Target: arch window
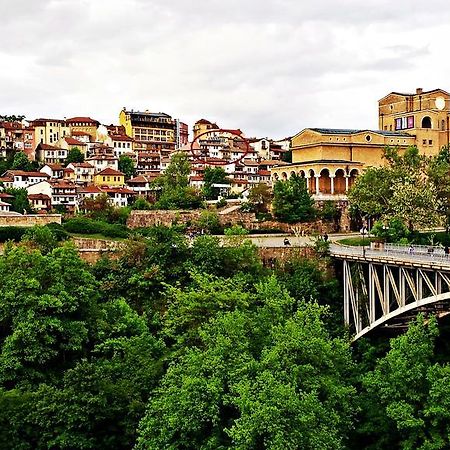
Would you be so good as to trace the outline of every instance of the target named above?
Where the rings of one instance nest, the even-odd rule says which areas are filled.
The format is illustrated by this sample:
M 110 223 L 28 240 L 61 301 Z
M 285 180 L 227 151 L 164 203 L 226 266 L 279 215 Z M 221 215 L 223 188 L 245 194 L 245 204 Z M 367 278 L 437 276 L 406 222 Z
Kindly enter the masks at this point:
M 432 124 L 431 119 L 429 116 L 424 116 L 422 120 L 422 128 L 427 128 L 431 129 L 432 128 Z

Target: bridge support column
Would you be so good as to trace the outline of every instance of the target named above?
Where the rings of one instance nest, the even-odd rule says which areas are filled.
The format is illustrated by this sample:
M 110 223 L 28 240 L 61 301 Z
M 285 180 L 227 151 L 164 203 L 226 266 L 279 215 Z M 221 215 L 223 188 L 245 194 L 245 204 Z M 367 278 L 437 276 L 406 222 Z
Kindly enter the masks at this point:
M 389 314 L 390 310 L 390 287 L 389 268 L 387 265 L 383 265 L 383 290 L 384 302 L 382 302 L 383 310 L 383 314 Z
M 344 300 L 344 322 L 346 326 L 350 326 L 350 307 L 349 284 L 348 276 L 349 272 L 349 264 L 345 259 L 343 262 L 343 278 Z

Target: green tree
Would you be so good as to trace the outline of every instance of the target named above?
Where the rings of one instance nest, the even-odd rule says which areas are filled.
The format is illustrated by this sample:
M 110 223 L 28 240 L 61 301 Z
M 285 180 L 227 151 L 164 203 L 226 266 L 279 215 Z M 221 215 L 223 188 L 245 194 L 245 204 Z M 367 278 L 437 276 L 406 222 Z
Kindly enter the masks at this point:
M 449 145 L 442 147 L 442 148 L 439 154 L 431 158 L 427 173 L 428 176 L 436 192 L 437 198 L 437 208 L 440 213 L 445 219 L 445 222 L 447 233 L 450 229 L 450 146 Z
M 73 163 L 80 163 L 84 162 L 84 156 L 80 149 L 77 147 L 73 147 L 68 151 L 68 155 L 66 159 L 66 164 Z
M 13 170 L 18 170 L 29 171 L 33 170 L 33 167 L 27 156 L 24 152 L 19 151 L 14 154 L 14 156 L 11 168 Z
M 201 212 L 199 219 L 194 223 L 197 229 L 206 231 L 212 234 L 219 234 L 222 229 L 220 222 L 219 217 L 216 211 L 209 210 L 205 210 Z
M 121 172 L 125 174 L 125 178 L 128 179 L 132 178 L 135 174 L 135 166 L 134 162 L 130 157 L 125 155 L 120 155 L 119 160 L 118 167 Z
M 292 175 L 290 179 L 286 181 L 277 181 L 274 186 L 273 190 L 274 194 L 273 207 L 273 214 L 281 221 L 290 223 L 301 222 L 305 222 L 313 219 L 315 215 L 314 201 L 307 191 L 305 180 L 296 175 Z
M 208 200 L 217 199 L 220 192 L 220 188 L 214 187 L 213 188 L 213 184 L 229 184 L 225 170 L 221 167 L 206 167 L 204 173 L 204 178 L 203 193 L 204 197 Z
M 53 380 L 64 368 L 72 366 L 75 359 L 83 354 L 83 350 L 88 341 L 88 323 L 96 316 L 92 309 L 98 294 L 95 281 L 85 265 L 79 258 L 76 249 L 66 246 L 55 249 L 45 257 L 38 251 L 29 251 L 24 247 L 6 248 L 5 254 L 0 260 L 0 297 L 2 301 L 0 306 L 1 340 L 2 344 L 0 356 L 0 382 L 10 387 Z
M 164 174 L 154 181 L 154 186 L 160 190 L 159 198 L 155 204 L 155 209 L 194 209 L 200 207 L 202 203 L 202 199 L 197 190 L 189 186 L 189 175 L 191 171 L 191 166 L 187 155 L 182 153 L 177 153 L 172 156 L 171 162 L 168 166 Z
M 31 213 L 32 209 L 28 199 L 28 193 L 26 189 L 22 188 L 8 188 L 4 190 L 4 192 L 13 196 L 13 198 L 8 198 L 4 200 L 11 204 L 11 210 L 22 214 L 25 212 L 27 213 Z
M 27 231 L 22 238 L 22 242 L 30 246 L 30 247 L 39 249 L 43 255 L 50 253 L 53 249 L 57 247 L 58 243 L 56 238 L 54 234 L 50 228 L 46 226 L 41 226 L 37 225 L 27 230 Z
M 435 340 L 438 334 L 437 322 L 434 318 L 426 319 L 420 315 L 416 321 L 411 323 L 407 332 L 403 335 L 391 340 L 389 352 L 377 361 L 374 369 L 362 377 L 363 393 L 362 402 L 364 414 L 359 431 L 367 449 L 399 448 L 406 449 L 443 449 L 449 447 L 450 416 L 448 408 L 450 397 L 449 389 L 444 387 L 449 380 L 449 366 L 434 363 L 434 352 Z
M 440 221 L 438 210 L 438 197 L 436 189 L 427 174 L 429 170 L 429 160 L 419 154 L 417 147 L 410 147 L 401 155 L 397 148 L 386 147 L 383 156 L 387 163 L 385 167 L 369 168 L 357 179 L 354 187 L 350 190 L 349 195 L 350 204 L 358 209 L 363 215 L 367 214 L 375 218 L 379 218 L 385 222 L 395 218 L 400 220 L 412 231 L 423 227 L 436 226 Z
M 189 349 L 170 366 L 159 387 L 149 401 L 147 412 L 140 425 L 137 449 L 183 448 L 188 449 L 232 448 L 253 449 L 265 448 L 278 450 L 303 448 L 320 449 L 342 449 L 352 420 L 354 390 L 348 376 L 352 366 L 348 344 L 338 339 L 331 339 L 325 330 L 320 317 L 324 311 L 316 305 L 299 304 L 299 310 L 294 310 L 294 301 L 272 276 L 256 286 L 255 292 L 249 295 L 242 287 L 236 286 L 229 292 L 231 286 L 210 288 L 208 280 L 200 281 L 201 297 L 208 299 L 209 311 L 217 310 L 207 323 L 207 316 L 198 330 L 196 345 Z M 203 310 L 199 310 L 188 322 L 191 330 L 198 326 L 195 316 L 202 317 Z M 192 299 L 182 292 L 175 292 L 176 299 L 186 296 L 183 305 L 192 305 Z M 200 297 L 188 311 L 192 314 L 203 304 Z M 179 313 L 178 318 L 184 321 L 187 316 Z
M 259 213 L 267 213 L 272 199 L 272 195 L 271 191 L 269 187 L 266 183 L 259 183 L 250 189 L 248 197 L 248 201 L 253 211 Z

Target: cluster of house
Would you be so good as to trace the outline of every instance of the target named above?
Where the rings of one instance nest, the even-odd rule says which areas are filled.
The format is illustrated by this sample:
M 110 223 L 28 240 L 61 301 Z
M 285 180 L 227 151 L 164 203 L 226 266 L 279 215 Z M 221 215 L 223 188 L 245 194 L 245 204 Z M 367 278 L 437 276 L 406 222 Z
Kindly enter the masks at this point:
M 148 197 L 153 194 L 152 181 L 163 173 L 169 164 L 174 153 L 186 152 L 190 160 L 192 169 L 190 183 L 193 187 L 202 188 L 205 168 L 221 166 L 227 171 L 227 193 L 245 194 L 253 184 L 271 183 L 271 168 L 285 163 L 282 158 L 289 152 L 290 139 L 276 142 L 268 139 L 244 139 L 240 130 L 223 131 L 215 124 L 203 119 L 194 124 L 194 142 L 189 142 L 187 125 L 163 113 L 129 111 L 124 108 L 119 115 L 120 124 L 106 126 L 89 117 L 75 117 L 67 119 L 8 120 L 0 121 L 0 158 L 8 158 L 18 151 L 24 152 L 30 161 L 39 161 L 41 168 L 37 171 L 10 170 L 0 175 L 0 190 L 8 188 L 22 188 L 27 190 L 30 203 L 34 210 L 43 212 L 61 208 L 67 211 L 76 211 L 85 199 L 105 194 L 115 206 L 126 206 L 137 195 Z M 134 162 L 135 176 L 128 180 L 119 169 L 120 156 L 127 156 Z M 69 152 L 76 148 L 82 153 L 85 162 L 67 163 Z M 7 194 L 3 192 L 0 198 L 0 213 L 8 209 Z
M 450 94 L 440 88 L 427 91 L 418 88 L 414 93 L 391 92 L 379 101 L 378 130 L 306 128 L 291 138 L 278 141 L 267 139 L 245 139 L 241 130 L 223 130 L 215 123 L 201 119 L 193 127 L 193 139 L 189 142 L 187 124 L 166 114 L 122 109 L 119 115 L 119 125 L 104 126 L 89 117 L 75 117 L 63 120 L 43 119 L 28 121 L 16 118 L 0 121 L 0 158 L 8 158 L 13 152 L 24 151 L 30 160 L 37 160 L 43 165 L 39 172 L 9 171 L 1 175 L 0 186 L 26 188 L 34 209 L 46 211 L 62 205 L 69 210 L 76 209 L 84 198 L 105 194 L 118 206 L 126 205 L 136 195 L 149 196 L 152 192 L 151 182 L 165 171 L 174 153 L 185 152 L 191 161 L 190 185 L 201 188 L 204 182 L 204 172 L 207 167 L 223 167 L 227 176 L 227 191 L 244 195 L 251 186 L 260 183 L 271 184 L 277 180 L 287 180 L 294 174 L 305 179 L 308 190 L 316 200 L 345 200 L 347 192 L 365 167 L 383 164 L 383 151 L 386 146 L 395 146 L 401 150 L 414 145 L 425 155 L 436 155 L 444 145 L 450 145 Z M 136 176 L 127 180 L 118 169 L 118 161 L 123 154 L 134 160 Z M 77 147 L 84 156 L 84 162 L 66 164 L 67 152 Z M 0 212 L 8 208 L 5 193 L 0 193 Z

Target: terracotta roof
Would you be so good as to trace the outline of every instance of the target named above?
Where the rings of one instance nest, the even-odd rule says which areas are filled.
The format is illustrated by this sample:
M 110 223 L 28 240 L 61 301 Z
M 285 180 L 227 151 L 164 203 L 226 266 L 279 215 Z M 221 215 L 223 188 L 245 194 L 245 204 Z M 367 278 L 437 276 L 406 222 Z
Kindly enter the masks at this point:
M 105 186 L 101 186 L 100 188 L 102 192 L 111 193 L 117 193 L 134 195 L 135 193 L 134 191 L 126 188 L 117 188 Z
M 49 196 L 45 194 L 39 193 L 37 194 L 30 194 L 26 197 L 31 200 L 51 200 Z
M 76 188 L 77 185 L 64 180 L 53 180 L 48 183 L 54 188 Z
M 0 177 L 0 182 L 4 182 L 2 183 L 8 182 L 12 182 L 14 181 L 13 178 L 9 177 Z
M 87 185 L 89 186 L 81 187 L 77 188 L 77 192 L 82 193 L 102 193 L 102 191 L 98 186 L 94 185 Z
M 71 132 L 72 136 L 90 136 L 90 134 L 86 132 L 82 131 L 75 131 L 75 130 Z
M 127 135 L 119 135 L 114 134 L 110 136 L 113 141 L 133 141 L 133 139 Z
M 263 176 L 270 176 L 271 174 L 272 173 L 268 170 L 259 170 L 258 173 L 258 175 Z
M 19 176 L 32 177 L 36 177 L 49 178 L 49 175 L 41 172 L 26 171 L 16 170 L 9 170 L 8 169 L 7 174 L 11 174 L 13 176 Z
M 284 161 L 278 160 L 261 160 L 259 163 L 259 165 L 267 165 L 271 166 L 278 165 L 286 165 L 290 164 Z
M 74 170 L 70 168 L 64 168 L 64 172 L 69 173 L 74 173 Z
M 62 150 L 61 148 L 46 144 L 42 143 L 38 144 L 38 147 L 43 150 Z
M 84 146 L 87 144 L 71 137 L 65 137 L 64 140 L 65 140 L 67 144 L 72 145 L 79 145 Z
M 70 163 L 68 164 L 76 168 L 88 168 L 93 169 L 94 167 L 94 166 L 87 162 L 84 162 L 80 163 Z
M 146 183 L 150 181 L 145 177 L 146 176 L 140 175 L 138 176 L 137 176 L 128 180 L 127 183 L 127 184 L 134 183 Z
M 200 175 L 196 176 L 192 176 L 190 177 L 190 181 L 203 181 L 204 179 L 204 177 Z
M 44 167 L 46 166 L 50 167 L 51 170 L 55 171 L 59 170 L 63 170 L 63 166 L 59 164 L 45 164 Z
M 15 197 L 13 195 L 2 192 L 0 192 L 0 198 L 11 198 Z
M 0 206 L 11 206 L 11 204 L 4 202 L 0 200 Z
M 120 176 L 124 176 L 124 173 L 121 172 L 116 170 L 109 167 L 106 168 L 96 174 L 97 175 L 109 175 Z

